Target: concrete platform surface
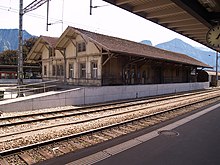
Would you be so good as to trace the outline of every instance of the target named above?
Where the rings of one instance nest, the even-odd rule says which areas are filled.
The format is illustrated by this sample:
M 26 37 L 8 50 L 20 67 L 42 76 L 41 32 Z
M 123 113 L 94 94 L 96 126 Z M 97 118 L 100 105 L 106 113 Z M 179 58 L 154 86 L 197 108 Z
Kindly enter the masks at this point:
M 110 165 L 114 164 L 129 165 L 220 165 L 220 107 L 214 110 L 189 122 L 174 129 L 179 135 L 178 136 L 172 135 L 166 135 L 162 134 L 152 139 L 123 152 L 117 154 L 95 164 L 98 165 Z
M 122 165 L 191 165 L 220 165 L 220 103 L 217 104 L 212 106 L 201 111 L 197 111 L 197 113 L 189 115 L 181 119 L 177 118 L 160 124 L 154 127 L 149 128 L 121 137 L 115 139 L 86 149 L 80 150 L 79 152 L 71 153 L 65 155 L 48 161 L 42 162 L 42 164 L 51 164 L 55 165 L 58 164 L 77 165 L 81 164 L 84 165 L 88 164 L 105 165 L 119 164 Z

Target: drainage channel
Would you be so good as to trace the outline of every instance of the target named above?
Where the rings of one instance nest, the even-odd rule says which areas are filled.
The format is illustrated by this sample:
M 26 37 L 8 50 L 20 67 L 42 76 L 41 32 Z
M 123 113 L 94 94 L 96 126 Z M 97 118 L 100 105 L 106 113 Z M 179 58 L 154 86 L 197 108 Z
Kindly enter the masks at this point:
M 157 132 L 159 133 L 157 134 L 161 135 L 173 137 L 175 136 L 179 136 L 179 133 L 173 130 L 162 130 Z

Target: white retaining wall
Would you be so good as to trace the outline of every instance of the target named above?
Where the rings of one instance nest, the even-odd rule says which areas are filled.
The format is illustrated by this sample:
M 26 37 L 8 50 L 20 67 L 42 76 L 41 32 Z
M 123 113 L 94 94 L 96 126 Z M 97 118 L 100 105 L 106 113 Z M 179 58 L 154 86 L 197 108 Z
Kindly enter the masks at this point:
M 79 105 L 105 102 L 117 100 L 130 99 L 134 98 L 150 96 L 187 91 L 209 88 L 209 82 L 202 82 L 200 83 L 188 83 L 166 84 L 147 85 L 115 86 L 90 87 L 77 88 L 69 90 L 56 92 L 57 91 L 34 95 L 21 98 L 12 99 L 10 100 L 0 101 L 0 111 L 8 112 L 17 111 L 23 111 L 40 109 L 54 107 L 73 105 Z

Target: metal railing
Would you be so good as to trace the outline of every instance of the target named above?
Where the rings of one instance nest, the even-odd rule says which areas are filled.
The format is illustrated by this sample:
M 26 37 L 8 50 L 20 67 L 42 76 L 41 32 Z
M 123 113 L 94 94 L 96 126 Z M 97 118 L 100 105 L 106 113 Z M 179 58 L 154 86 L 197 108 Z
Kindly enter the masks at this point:
M 57 87 L 57 84 L 61 81 L 57 80 L 52 80 L 54 81 L 48 81 L 37 83 L 29 84 L 25 85 L 21 85 L 10 87 L 0 91 L 0 100 L 16 98 L 18 97 L 32 95 L 32 94 L 43 93 L 49 91 L 50 89 L 54 89 L 53 90 Z

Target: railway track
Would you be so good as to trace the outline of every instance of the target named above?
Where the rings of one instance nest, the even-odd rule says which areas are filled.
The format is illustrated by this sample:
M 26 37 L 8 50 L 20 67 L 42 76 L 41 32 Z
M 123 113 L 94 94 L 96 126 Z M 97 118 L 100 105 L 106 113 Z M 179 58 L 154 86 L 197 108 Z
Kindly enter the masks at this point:
M 69 114 L 65 116 L 61 115 L 58 121 L 58 115 L 55 116 L 56 119 L 53 117 L 44 118 L 39 120 L 37 119 L 33 120 L 21 121 L 14 122 L 2 124 L 0 126 L 0 140 L 2 141 L 5 139 L 14 139 L 16 134 L 17 136 L 19 133 L 22 138 L 23 134 L 28 132 L 32 132 L 41 130 L 55 127 L 56 128 L 60 126 L 64 126 L 68 125 L 81 123 L 84 122 L 88 122 L 108 117 L 130 113 L 136 114 L 134 113 L 137 112 L 146 111 L 146 108 L 148 108 L 148 111 L 144 113 L 149 113 L 158 112 L 159 109 L 164 107 L 163 104 L 175 107 L 177 103 L 173 103 L 172 104 L 173 100 L 169 98 L 170 99 L 165 101 L 163 100 L 157 101 L 157 103 L 149 103 L 149 101 L 145 101 L 147 102 L 146 104 L 143 100 L 141 106 L 140 104 L 131 106 L 124 106 L 124 105 L 118 109 L 116 109 L 117 106 L 114 108 L 110 107 L 109 109 L 105 108 L 82 111 L 80 111 Z M 188 104 L 188 100 L 196 96 L 192 95 L 190 96 L 185 96 L 179 97 L 174 100 L 178 101 L 182 101 L 179 104 L 183 105 Z M 198 95 L 201 97 L 205 95 L 207 95 L 203 93 Z M 216 91 L 212 92 L 210 92 L 210 96 L 213 92 L 215 95 Z M 156 111 L 152 110 L 156 108 Z M 19 131 L 16 130 L 21 130 Z
M 112 110 L 118 108 L 125 108 L 132 107 L 137 105 L 138 106 L 155 102 L 161 101 L 165 101 L 169 99 L 173 99 L 183 97 L 194 96 L 198 94 L 208 94 L 206 93 L 210 91 L 213 92 L 217 91 L 215 90 L 204 90 L 206 91 L 201 91 L 183 94 L 181 94 L 170 96 L 147 99 L 145 99 L 145 98 L 132 101 L 124 101 L 105 104 L 88 106 L 82 107 L 69 107 L 64 109 L 54 110 L 50 109 L 49 111 L 43 112 L 37 112 L 39 111 L 34 112 L 30 111 L 26 114 L 17 115 L 14 113 L 10 116 L 1 116 L 0 119 L 0 127 L 15 125 L 33 122 L 40 121 L 55 119 L 77 115 L 81 115 L 83 114 L 101 111 L 107 111 Z
M 166 114 L 171 114 L 175 116 L 176 112 L 180 113 L 184 112 L 183 108 L 203 103 L 208 100 L 219 99 L 219 90 L 213 91 L 199 92 L 192 94 L 167 97 L 155 100 L 140 100 L 135 103 L 119 103 L 114 106 L 112 105 L 89 108 L 68 111 L 68 114 L 73 116 L 64 115 L 62 111 L 58 112 L 63 114 L 58 118 L 58 114 L 52 116 L 48 116 L 39 121 L 26 119 L 21 122 L 19 119 L 17 122 L 15 117 L 11 123 L 1 123 L 0 130 L 12 130 L 11 128 L 19 129 L 19 127 L 24 127 L 25 124 L 29 124 L 38 123 L 46 121 L 49 126 L 37 127 L 30 129 L 26 129 L 19 131 L 13 131 L 8 133 L 1 132 L 0 141 L 0 154 L 2 157 L 0 163 L 11 164 L 31 164 L 63 154 L 101 142 L 145 127 L 167 119 Z M 63 122 L 64 119 L 72 117 L 74 121 Z M 58 123 L 51 125 L 51 120 L 54 120 Z M 62 122 L 57 120 L 62 118 Z M 6 116 L 2 119 L 5 120 Z M 28 117 L 33 117 L 29 115 Z

